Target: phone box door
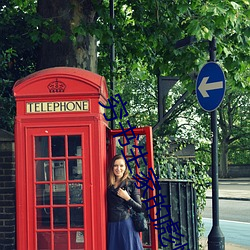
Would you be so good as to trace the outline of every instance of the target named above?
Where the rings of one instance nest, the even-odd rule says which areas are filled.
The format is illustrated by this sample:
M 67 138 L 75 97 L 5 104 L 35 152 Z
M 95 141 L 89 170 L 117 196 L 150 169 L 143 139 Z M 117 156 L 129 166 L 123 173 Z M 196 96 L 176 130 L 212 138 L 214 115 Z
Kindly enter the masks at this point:
M 91 217 L 91 203 L 90 192 L 91 188 L 89 163 L 90 159 L 89 145 L 89 131 L 88 127 L 73 127 L 69 128 L 27 128 L 27 148 L 30 155 L 27 162 L 27 170 L 28 176 L 27 180 L 29 201 L 28 202 L 28 213 L 30 222 L 29 233 L 31 237 L 30 246 L 33 246 L 29 249 L 48 250 L 52 250 L 87 249 L 86 245 L 90 244 L 88 235 L 91 235 L 92 226 Z

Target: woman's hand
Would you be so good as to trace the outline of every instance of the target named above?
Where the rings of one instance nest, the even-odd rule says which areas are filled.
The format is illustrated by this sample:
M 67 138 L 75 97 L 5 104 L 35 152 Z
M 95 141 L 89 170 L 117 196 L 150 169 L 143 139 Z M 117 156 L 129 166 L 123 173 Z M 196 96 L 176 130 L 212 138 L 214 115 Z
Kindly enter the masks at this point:
M 124 190 L 121 188 L 119 188 L 117 192 L 117 195 L 123 199 L 127 201 L 129 201 L 131 198 L 126 190 Z

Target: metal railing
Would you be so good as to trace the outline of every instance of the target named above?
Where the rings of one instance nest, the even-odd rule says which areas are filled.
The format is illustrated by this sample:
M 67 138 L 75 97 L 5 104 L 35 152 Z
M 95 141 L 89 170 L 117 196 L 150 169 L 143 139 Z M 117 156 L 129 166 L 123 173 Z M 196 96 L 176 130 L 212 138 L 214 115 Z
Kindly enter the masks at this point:
M 172 233 L 166 230 L 164 234 L 161 234 L 165 231 L 160 230 L 158 232 L 159 237 L 162 241 L 165 246 L 161 245 L 161 240 L 159 239 L 159 250 L 162 249 L 163 250 L 182 249 L 198 250 L 198 235 L 197 216 L 196 209 L 197 211 L 196 200 L 196 194 L 195 190 L 192 185 L 192 181 L 176 179 L 160 179 L 159 181 L 161 188 L 159 191 L 162 195 L 166 197 L 164 205 L 171 206 L 168 211 L 165 209 L 160 209 L 159 218 L 169 213 L 170 211 L 170 219 L 172 219 L 172 222 L 178 222 L 178 228 L 175 229 L 178 234 L 174 233 L 174 229 L 172 226 Z M 169 224 L 164 223 L 161 225 L 165 227 Z M 183 248 L 181 246 L 187 243 L 187 245 Z M 168 219 L 162 219 L 162 223 L 163 222 Z M 171 235 L 175 238 L 171 237 Z

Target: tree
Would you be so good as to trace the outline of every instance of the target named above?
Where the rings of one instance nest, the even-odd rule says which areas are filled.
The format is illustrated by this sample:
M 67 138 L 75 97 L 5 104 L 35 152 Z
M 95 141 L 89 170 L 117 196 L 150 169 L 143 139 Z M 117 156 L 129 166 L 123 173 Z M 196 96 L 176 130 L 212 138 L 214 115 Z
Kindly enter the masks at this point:
M 109 29 L 110 22 L 108 0 L 92 0 L 51 1 L 39 0 L 37 6 L 38 12 L 34 13 L 36 2 L 29 0 L 22 1 L 18 0 L 3 1 L 2 7 L 16 9 L 25 16 L 33 15 L 29 18 L 24 18 L 25 22 L 29 24 L 30 29 L 27 37 L 32 38 L 33 43 L 41 46 L 39 61 L 46 57 L 43 63 L 46 67 L 61 65 L 68 65 L 86 68 L 96 67 L 95 63 L 91 66 L 89 62 L 83 63 L 84 60 L 89 61 L 91 56 L 96 62 L 96 50 L 98 50 L 100 65 L 97 72 L 108 77 L 109 53 L 109 47 L 114 39 L 116 45 L 117 63 L 116 72 L 119 72 L 118 67 L 122 64 L 126 72 L 130 72 L 131 67 L 147 67 L 151 75 L 163 74 L 180 77 L 189 89 L 193 89 L 189 73 L 197 72 L 208 58 L 207 41 L 215 37 L 217 41 L 217 56 L 226 73 L 226 78 L 231 80 L 232 86 L 244 87 L 249 89 L 248 59 L 249 53 L 249 29 L 248 8 L 249 4 L 248 0 L 224 1 L 213 0 L 205 3 L 199 0 L 186 2 L 178 0 L 169 3 L 152 0 L 142 0 L 138 2 L 129 0 L 121 0 L 115 1 L 116 18 L 113 22 L 116 30 L 112 33 Z M 191 46 L 177 50 L 175 46 L 176 41 L 190 35 L 197 37 L 197 42 Z M 41 61 L 37 66 L 40 68 Z M 96 42 L 98 40 L 98 48 Z
M 246 156 L 249 152 L 249 145 L 246 139 L 250 136 L 249 126 L 250 114 L 250 104 L 248 96 L 246 93 L 232 91 L 228 91 L 228 93 L 225 98 L 226 100 L 221 106 L 218 110 L 219 112 L 219 126 L 221 130 L 220 137 L 220 153 L 219 176 L 222 177 L 228 177 L 228 154 L 231 150 L 232 153 L 235 149 L 243 151 Z
M 39 69 L 58 66 L 67 66 L 83 68 L 97 73 L 97 42 L 93 30 L 92 30 L 97 20 L 97 6 L 101 4 L 101 0 L 90 1 L 86 0 L 85 1 L 75 0 L 70 1 L 66 0 L 38 0 L 38 13 L 43 21 L 41 24 L 40 31 L 42 34 L 42 38 L 40 46 L 37 67 Z M 49 20 L 49 26 L 48 22 L 44 22 L 44 20 Z
M 217 38 L 217 56 L 223 68 L 226 64 L 226 78 L 233 78 L 237 75 L 238 80 L 233 83 L 234 86 L 249 86 L 249 78 L 240 77 L 247 67 L 247 58 L 249 54 L 249 38 L 247 11 L 248 1 L 239 1 L 235 2 L 225 1 L 221 2 L 214 0 L 208 2 L 198 1 L 185 2 L 181 1 L 163 2 L 165 1 L 145 1 L 141 0 L 140 2 L 130 1 L 116 1 L 116 9 L 115 38 L 117 57 L 127 65 L 128 69 L 138 61 L 138 68 L 142 61 L 151 73 L 155 75 L 161 74 L 171 76 L 177 76 L 181 79 L 187 79 L 186 84 L 190 85 L 191 81 L 189 74 L 193 72 L 198 72 L 201 67 L 208 58 L 208 43 L 203 41 L 211 40 L 213 36 Z M 176 41 L 190 35 L 197 37 L 197 42 L 191 46 L 177 50 L 175 46 Z M 192 90 L 193 86 L 189 86 Z
M 147 68 L 151 75 L 155 75 L 154 88 L 155 89 L 156 75 L 178 76 L 182 81 L 182 85 L 191 92 L 194 88 L 194 82 L 190 76 L 195 75 L 209 58 L 208 47 L 208 42 L 214 36 L 217 41 L 217 58 L 225 73 L 228 87 L 236 91 L 243 88 L 249 93 L 249 64 L 248 59 L 250 54 L 249 49 L 249 24 L 248 13 L 249 1 L 227 1 L 219 2 L 215 0 L 204 3 L 200 1 L 190 2 L 176 1 L 169 3 L 157 1 L 140 1 L 140 3 L 131 1 L 116 1 L 117 10 L 116 8 L 117 17 L 115 39 L 118 60 L 117 63 L 117 70 L 123 61 L 125 68 L 123 71 L 123 75 L 131 74 L 131 71 L 136 68 L 140 69 L 142 65 Z M 197 121 L 192 121 L 187 127 L 195 128 L 191 124 L 203 124 L 208 129 L 206 133 L 203 126 L 194 133 L 199 138 L 203 138 L 204 133 L 204 139 L 210 143 L 205 145 L 197 141 L 197 145 L 205 146 L 205 153 L 211 155 L 211 150 L 207 147 L 211 142 L 210 120 L 207 114 L 201 114 L 198 107 L 188 100 L 186 103 L 190 103 L 194 106 L 191 118 L 199 116 Z M 184 105 L 183 109 L 178 108 L 167 120 L 160 132 L 175 133 L 181 128 L 174 121 L 176 117 L 185 116 L 189 107 Z M 197 38 L 197 42 L 191 46 L 177 50 L 175 47 L 175 42 L 183 37 L 192 35 Z M 220 155 L 220 169 L 225 169 L 224 174 L 220 171 L 220 177 L 224 176 L 227 171 L 225 161 L 221 161 L 225 155 L 225 142 L 221 136 L 219 143 L 222 151 Z M 140 87 L 139 93 L 143 89 L 144 100 L 148 89 Z M 186 129 L 184 133 L 190 136 L 193 130 Z M 121 79 L 121 86 L 125 81 L 117 73 L 116 79 Z M 148 100 L 153 101 L 152 92 L 148 96 Z M 229 130 L 230 137 L 234 136 L 233 131 Z M 141 117 L 145 120 L 145 112 Z M 131 98 L 133 95 L 130 90 L 129 94 Z M 131 41 L 136 41 L 136 47 Z M 201 116 L 205 121 L 199 121 Z M 147 114 L 151 113 L 153 109 L 150 109 Z M 156 119 L 148 119 L 152 122 Z M 130 76 L 125 79 L 130 78 L 134 76 Z M 144 110 L 148 108 L 144 106 Z M 210 159 L 209 155 L 206 159 Z M 140 102 L 137 102 L 138 107 Z
M 34 26 L 36 19 L 34 16 L 35 10 L 34 4 L 28 4 L 17 7 L 13 1 L 8 1 L 4 0 L 0 2 L 0 80 L 0 128 L 10 131 L 14 131 L 15 102 L 12 93 L 12 88 L 16 80 L 17 80 L 33 72 L 34 72 L 36 63 L 37 53 L 36 54 L 37 44 L 33 42 Z

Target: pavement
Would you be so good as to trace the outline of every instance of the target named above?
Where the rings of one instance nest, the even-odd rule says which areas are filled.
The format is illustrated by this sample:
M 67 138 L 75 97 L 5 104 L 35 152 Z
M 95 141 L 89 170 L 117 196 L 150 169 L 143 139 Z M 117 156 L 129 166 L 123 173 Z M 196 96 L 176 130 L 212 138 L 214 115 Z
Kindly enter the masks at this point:
M 239 200 L 245 200 L 250 201 L 250 188 L 249 190 L 243 189 L 243 188 L 239 190 L 240 189 L 235 190 L 229 189 L 222 189 L 219 187 L 219 199 Z M 229 184 L 248 185 L 250 186 L 250 178 L 236 178 L 232 179 L 219 179 L 219 185 L 220 187 L 220 184 L 224 185 Z M 212 198 L 212 188 L 211 188 L 207 190 L 206 194 L 206 198 Z
M 249 247 L 245 247 L 237 245 L 230 243 L 225 243 L 225 250 L 248 250 L 250 249 Z M 200 244 L 202 245 L 202 250 L 208 250 L 207 238 L 203 238 L 200 240 Z
M 222 189 L 221 190 L 220 185 L 234 184 L 241 185 L 249 185 L 250 187 L 250 178 L 236 178 L 232 179 L 219 179 L 219 199 L 238 200 L 243 200 L 250 201 L 250 189 L 248 190 L 242 188 L 242 189 L 233 190 L 231 189 Z M 225 250 L 250 250 L 250 248 L 225 242 Z M 200 243 L 202 246 L 202 250 L 208 250 L 207 241 L 207 239 L 208 238 L 205 237 L 201 238 Z M 212 188 L 211 188 L 207 190 L 206 194 L 206 198 L 212 198 Z

